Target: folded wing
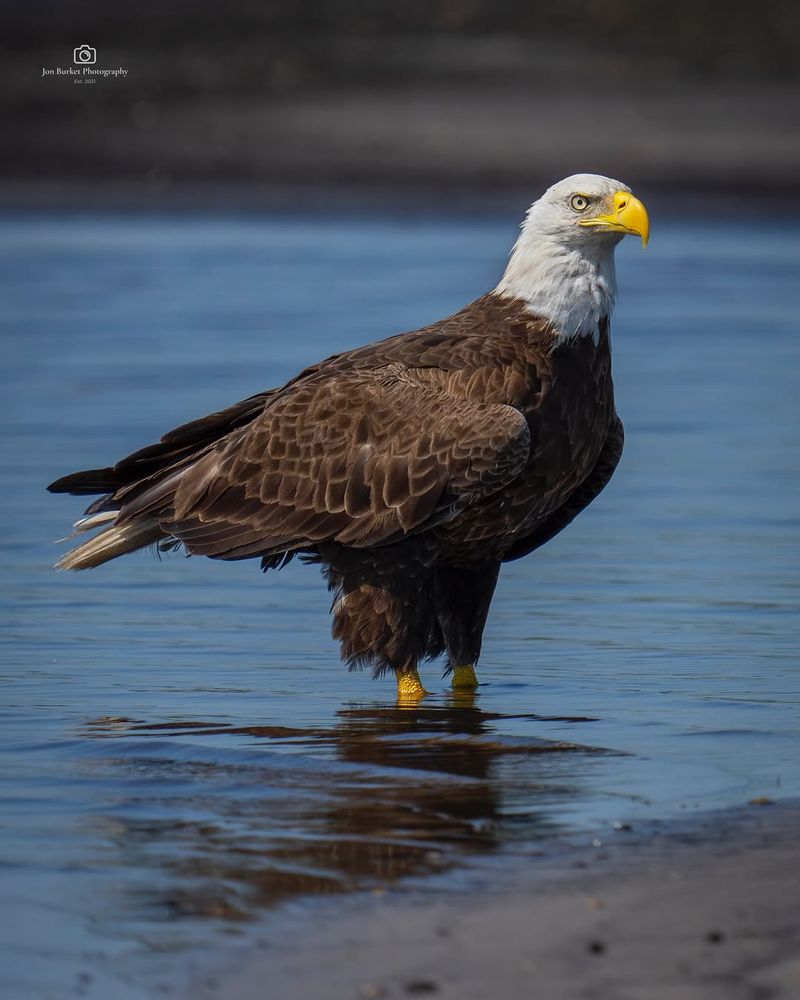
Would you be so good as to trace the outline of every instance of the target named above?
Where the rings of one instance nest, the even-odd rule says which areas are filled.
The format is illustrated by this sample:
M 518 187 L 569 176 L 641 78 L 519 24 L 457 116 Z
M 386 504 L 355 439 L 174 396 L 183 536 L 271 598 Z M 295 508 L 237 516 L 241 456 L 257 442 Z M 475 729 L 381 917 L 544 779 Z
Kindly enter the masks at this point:
M 447 382 L 426 380 L 425 373 L 390 365 L 372 370 L 316 372 L 276 393 L 259 416 L 212 447 L 195 462 L 124 503 L 118 524 L 144 516 L 157 516 L 165 532 L 182 541 L 189 552 L 228 560 L 292 550 L 326 541 L 361 547 L 384 544 L 444 521 L 477 500 L 499 490 L 519 475 L 528 457 L 531 439 L 525 419 L 516 408 L 500 403 L 483 403 L 448 392 Z

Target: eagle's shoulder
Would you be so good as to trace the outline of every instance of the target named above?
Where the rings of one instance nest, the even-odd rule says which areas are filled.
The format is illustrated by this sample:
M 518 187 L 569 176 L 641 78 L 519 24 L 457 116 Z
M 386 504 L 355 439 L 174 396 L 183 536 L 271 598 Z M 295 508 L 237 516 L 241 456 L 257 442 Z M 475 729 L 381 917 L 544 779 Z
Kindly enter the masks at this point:
M 504 403 L 524 411 L 535 406 L 543 385 L 550 381 L 552 350 L 558 336 L 548 321 L 531 313 L 520 300 L 490 292 L 449 316 L 429 325 L 335 355 L 303 371 L 283 388 L 282 392 L 296 393 L 304 383 L 334 383 L 356 379 L 365 384 L 398 380 L 429 388 L 453 397 L 479 403 Z

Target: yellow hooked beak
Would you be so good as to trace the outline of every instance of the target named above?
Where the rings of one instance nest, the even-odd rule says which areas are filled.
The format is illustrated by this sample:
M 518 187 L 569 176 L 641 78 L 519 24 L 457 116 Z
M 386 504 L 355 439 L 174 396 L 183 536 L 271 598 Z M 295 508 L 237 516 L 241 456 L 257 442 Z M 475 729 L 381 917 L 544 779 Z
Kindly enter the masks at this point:
M 648 213 L 642 202 L 626 191 L 618 191 L 612 197 L 613 210 L 606 215 L 600 215 L 593 218 L 580 220 L 579 225 L 588 227 L 592 226 L 603 227 L 603 231 L 612 231 L 641 236 L 643 248 L 648 244 L 650 228 Z

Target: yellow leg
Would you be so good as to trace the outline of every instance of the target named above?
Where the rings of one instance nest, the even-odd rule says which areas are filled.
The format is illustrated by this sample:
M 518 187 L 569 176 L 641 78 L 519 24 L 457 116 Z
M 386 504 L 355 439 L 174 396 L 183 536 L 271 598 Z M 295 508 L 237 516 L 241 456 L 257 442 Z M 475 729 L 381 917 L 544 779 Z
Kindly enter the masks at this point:
M 396 675 L 397 679 L 397 689 L 398 701 L 402 702 L 411 703 L 415 702 L 421 699 L 424 695 L 428 694 L 422 683 L 417 669 L 414 668 L 410 670 L 398 671 Z
M 478 680 L 473 663 L 460 666 L 456 666 L 453 670 L 452 675 L 452 689 L 462 691 L 474 691 L 478 686 Z

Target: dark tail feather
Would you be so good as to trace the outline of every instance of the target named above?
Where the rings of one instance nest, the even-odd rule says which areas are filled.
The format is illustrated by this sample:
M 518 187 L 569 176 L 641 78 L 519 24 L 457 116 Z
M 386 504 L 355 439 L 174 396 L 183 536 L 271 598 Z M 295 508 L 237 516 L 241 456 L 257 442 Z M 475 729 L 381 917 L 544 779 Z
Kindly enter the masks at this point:
M 61 478 L 50 484 L 47 488 L 50 493 L 68 493 L 74 495 L 90 495 L 110 493 L 115 491 L 121 484 L 119 474 L 111 467 L 103 469 L 80 471 Z

